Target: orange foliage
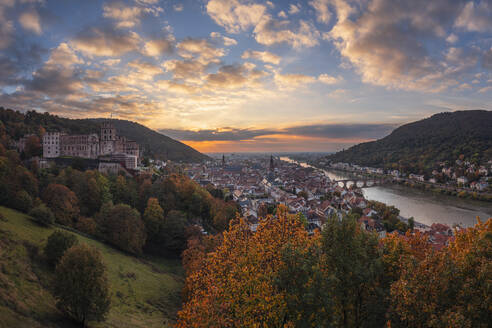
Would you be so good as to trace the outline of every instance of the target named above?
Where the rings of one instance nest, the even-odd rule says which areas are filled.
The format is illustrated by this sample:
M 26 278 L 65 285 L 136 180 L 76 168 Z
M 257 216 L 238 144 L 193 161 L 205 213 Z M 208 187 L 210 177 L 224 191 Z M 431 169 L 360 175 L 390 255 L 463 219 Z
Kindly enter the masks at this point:
M 205 255 L 203 259 L 191 265 L 187 260 L 188 269 L 191 273 L 186 280 L 187 288 L 190 293 L 189 298 L 178 315 L 178 327 L 277 327 L 288 326 L 284 321 L 286 306 L 285 295 L 275 287 L 274 278 L 284 264 L 281 260 L 281 253 L 287 243 L 291 247 L 307 248 L 311 240 L 308 236 L 300 221 L 288 214 L 285 207 L 280 207 L 278 211 L 278 218 L 269 217 L 261 221 L 255 234 L 252 233 L 247 223 L 242 219 L 233 220 L 228 231 L 223 233 L 223 241 L 215 250 Z M 196 254 L 203 257 L 204 251 L 199 247 L 194 247 L 186 257 L 192 257 Z

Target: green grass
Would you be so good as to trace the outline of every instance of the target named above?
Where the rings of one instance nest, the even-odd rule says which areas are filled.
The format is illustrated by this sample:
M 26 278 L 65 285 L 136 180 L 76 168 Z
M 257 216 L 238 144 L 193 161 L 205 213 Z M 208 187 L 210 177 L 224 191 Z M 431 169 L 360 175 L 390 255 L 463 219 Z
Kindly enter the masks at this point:
M 0 319 L 0 327 L 60 327 L 68 324 L 56 307 L 55 301 L 50 292 L 53 276 L 52 270 L 44 263 L 42 250 L 48 237 L 55 229 L 40 226 L 24 214 L 1 206 L 0 212 L 8 220 L 0 222 Z M 100 250 L 106 265 L 112 293 L 112 305 L 106 321 L 101 323 L 91 323 L 90 327 L 166 327 L 172 324 L 181 302 L 180 295 L 183 282 L 183 271 L 179 260 L 169 260 L 158 258 L 138 258 L 127 254 L 105 244 L 74 233 L 81 243 L 86 243 Z

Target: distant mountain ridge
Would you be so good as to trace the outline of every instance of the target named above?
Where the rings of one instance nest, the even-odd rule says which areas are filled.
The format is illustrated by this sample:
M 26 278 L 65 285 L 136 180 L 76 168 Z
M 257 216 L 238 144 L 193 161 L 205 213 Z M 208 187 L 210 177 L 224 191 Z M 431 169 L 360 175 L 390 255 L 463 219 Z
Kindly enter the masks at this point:
M 326 157 L 329 161 L 338 162 L 345 162 L 367 166 L 380 167 L 404 167 L 413 171 L 420 171 L 428 169 L 440 161 L 455 161 L 462 153 L 467 159 L 475 158 L 479 163 L 492 159 L 492 111 L 480 110 L 470 110 L 468 111 L 443 112 L 422 120 L 403 125 L 397 128 L 389 135 L 376 141 L 363 143 L 353 146 L 348 149 Z
M 0 118 L 9 135 L 15 140 L 26 134 L 33 133 L 38 133 L 40 125 L 47 131 L 57 131 L 75 134 L 100 133 L 100 123 L 108 119 L 99 118 L 89 119 L 71 119 L 61 117 L 47 113 L 42 113 L 31 111 L 24 113 L 0 107 Z M 171 138 L 137 123 L 125 120 L 111 119 L 115 126 L 118 134 L 132 140 L 136 141 L 144 151 L 144 156 L 149 156 L 156 159 L 189 162 L 199 162 L 210 158 L 191 147 Z

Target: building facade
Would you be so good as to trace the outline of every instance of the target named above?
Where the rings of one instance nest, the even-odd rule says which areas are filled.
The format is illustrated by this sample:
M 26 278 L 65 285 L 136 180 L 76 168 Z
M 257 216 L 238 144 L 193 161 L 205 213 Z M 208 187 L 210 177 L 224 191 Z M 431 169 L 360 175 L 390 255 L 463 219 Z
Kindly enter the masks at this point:
M 72 157 L 79 157 L 83 158 L 96 159 L 102 156 L 112 156 L 117 155 L 122 164 L 132 169 L 136 168 L 139 157 L 139 145 L 134 141 L 129 140 L 122 136 L 117 136 L 117 131 L 112 122 L 108 121 L 102 123 L 99 136 L 98 134 L 69 135 L 58 132 L 47 132 L 43 137 L 43 158 Z
M 59 132 L 48 132 L 44 134 L 43 139 L 43 157 L 48 158 L 55 158 L 60 156 L 60 146 L 61 138 L 62 134 Z

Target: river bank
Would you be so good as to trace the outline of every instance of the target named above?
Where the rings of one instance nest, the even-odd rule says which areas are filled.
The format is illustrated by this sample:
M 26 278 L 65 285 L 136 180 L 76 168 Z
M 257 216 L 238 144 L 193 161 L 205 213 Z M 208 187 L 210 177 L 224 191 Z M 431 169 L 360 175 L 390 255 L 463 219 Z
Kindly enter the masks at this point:
M 417 221 L 427 225 L 432 225 L 432 223 L 442 223 L 451 226 L 455 224 L 460 224 L 465 227 L 473 226 L 476 222 L 477 215 L 484 220 L 492 216 L 492 204 L 488 202 L 479 201 L 451 196 L 401 185 L 386 184 L 388 185 L 376 186 L 362 189 L 365 199 L 379 201 L 394 206 L 400 210 L 400 215 L 407 218 L 412 217 Z M 354 178 L 349 174 L 341 171 L 329 170 L 321 170 L 332 180 L 341 180 Z M 305 167 L 313 167 L 306 163 L 293 161 Z M 280 159 L 285 161 L 286 157 Z

